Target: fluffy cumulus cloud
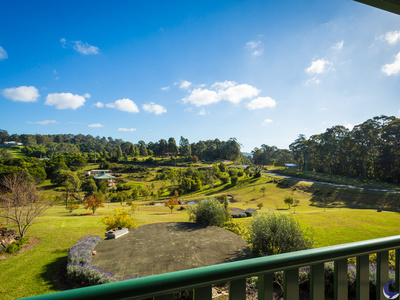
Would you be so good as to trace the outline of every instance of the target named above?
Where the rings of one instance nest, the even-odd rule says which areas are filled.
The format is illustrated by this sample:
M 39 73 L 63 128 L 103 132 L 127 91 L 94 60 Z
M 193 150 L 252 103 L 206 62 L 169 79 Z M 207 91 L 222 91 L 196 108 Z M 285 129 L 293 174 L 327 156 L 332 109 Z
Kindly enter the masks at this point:
M 106 104 L 106 107 L 115 109 L 126 112 L 133 113 L 138 113 L 139 111 L 138 107 L 137 106 L 132 100 L 125 98 L 124 99 L 116 100 L 116 101 L 112 103 Z
M 98 54 L 99 54 L 99 48 L 91 45 L 86 42 L 78 41 L 68 41 L 64 38 L 63 37 L 60 41 L 62 45 L 64 48 L 71 47 L 78 52 L 85 55 Z
M 188 96 L 182 99 L 183 103 L 189 103 L 193 104 L 198 107 L 215 103 L 222 101 L 227 101 L 236 104 L 240 103 L 243 99 L 250 99 L 255 97 L 261 92 L 256 88 L 247 84 L 238 84 L 233 81 L 226 81 L 222 82 L 217 82 L 212 85 L 210 89 L 204 88 L 198 88 L 191 90 Z
M 269 97 L 259 97 L 252 100 L 246 105 L 249 110 L 256 110 L 266 108 L 272 108 L 276 106 L 276 101 L 273 99 Z
M 143 110 L 150 113 L 155 113 L 153 114 L 159 115 L 167 112 L 166 108 L 163 107 L 163 106 L 156 104 L 153 102 L 149 103 L 151 104 L 145 104 L 142 106 Z
M 306 81 L 306 86 L 317 84 L 319 84 L 321 82 L 317 77 L 313 77 L 309 79 Z
M 400 52 L 396 55 L 395 60 L 393 63 L 384 65 L 382 68 L 382 72 L 389 76 L 398 74 L 399 72 L 400 74 Z
M 40 96 L 38 90 L 33 86 L 19 86 L 21 87 L 11 88 L 7 88 L 3 90 L 2 94 L 4 97 L 13 101 L 28 102 L 36 102 L 39 96 Z
M 179 85 L 179 88 L 182 89 L 188 89 L 192 84 L 192 83 L 186 80 L 183 80 L 179 82 L 175 82 L 174 85 Z
M 6 52 L 4 48 L 0 46 L 0 61 L 8 58 L 7 52 Z
M 96 124 L 92 124 L 88 125 L 88 127 L 93 128 L 99 128 L 103 127 L 103 125 L 99 123 L 94 123 Z
M 164 87 L 161 87 L 161 90 L 163 91 L 167 91 L 171 88 L 168 86 Z
M 54 120 L 43 120 L 45 121 L 41 121 L 33 122 L 29 121 L 26 123 L 31 124 L 47 125 L 52 124 L 57 124 L 59 123 Z
M 136 128 L 118 128 L 118 131 L 127 132 L 132 132 L 136 131 Z
M 265 119 L 262 123 L 263 126 L 267 125 L 273 122 L 273 120 L 269 119 Z
M 101 102 L 97 102 L 92 105 L 98 108 L 103 108 L 104 106 L 105 105 Z
M 86 93 L 82 96 L 87 99 L 91 98 L 91 95 L 88 93 Z
M 333 69 L 333 63 L 325 59 L 318 59 L 313 61 L 312 60 L 311 66 L 305 69 L 305 72 L 311 75 L 314 74 L 321 74 L 325 72 L 329 71 Z
M 62 110 L 65 109 L 70 109 L 75 110 L 80 107 L 84 105 L 85 101 L 85 97 L 75 94 L 76 95 L 69 93 L 51 93 L 53 94 L 48 94 L 46 98 L 45 104 L 50 106 L 54 106 L 58 109 Z
M 261 41 L 250 41 L 246 43 L 246 48 L 250 49 L 253 56 L 261 56 L 263 54 L 264 50 L 263 45 Z
M 383 40 L 389 43 L 389 44 L 393 45 L 400 41 L 400 31 L 389 31 L 391 32 L 387 32 L 386 34 L 379 37 L 380 40 Z

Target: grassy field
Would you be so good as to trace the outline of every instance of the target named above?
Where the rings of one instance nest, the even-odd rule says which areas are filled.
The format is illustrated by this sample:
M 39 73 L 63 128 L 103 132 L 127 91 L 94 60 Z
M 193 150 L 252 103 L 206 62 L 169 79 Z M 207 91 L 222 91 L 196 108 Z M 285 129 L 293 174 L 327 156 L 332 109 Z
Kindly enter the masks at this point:
M 244 178 L 240 180 L 238 185 L 233 187 L 228 184 L 216 186 L 212 189 L 207 189 L 181 197 L 185 201 L 191 201 L 222 194 L 233 195 L 232 207 L 247 208 L 257 208 L 257 204 L 264 204 L 260 212 L 277 211 L 292 214 L 300 223 L 304 229 L 312 227 L 314 231 L 315 246 L 319 247 L 400 234 L 400 214 L 395 211 L 388 211 L 384 208 L 394 209 L 398 196 L 374 192 L 363 192 L 344 189 L 336 189 L 316 184 L 292 180 L 286 180 L 278 184 L 272 182 L 272 178 L 263 175 L 260 179 Z M 106 203 L 104 208 L 99 208 L 95 215 L 88 211 L 81 208 L 70 214 L 62 205 L 57 205 L 48 210 L 40 217 L 36 219 L 27 234 L 42 240 L 37 246 L 23 253 L 18 254 L 0 262 L 0 299 L 11 299 L 59 291 L 60 289 L 54 281 L 55 274 L 62 264 L 65 263 L 68 249 L 73 243 L 85 236 L 93 234 L 104 236 L 105 226 L 101 221 L 103 216 L 111 212 L 113 208 L 123 207 L 128 209 L 127 204 L 113 203 Z M 162 222 L 183 222 L 188 221 L 188 214 L 184 211 L 178 211 L 178 205 L 172 215 L 167 207 L 159 205 L 146 205 L 155 200 L 142 197 L 137 201 L 139 209 L 134 215 L 138 225 Z M 143 181 L 138 182 L 132 181 L 128 183 L 135 184 L 148 185 L 152 183 L 158 188 L 163 182 L 154 180 L 153 174 Z M 286 195 L 291 195 L 296 199 L 300 201 L 298 206 L 289 208 L 283 201 Z M 233 219 L 247 226 L 251 223 L 251 218 Z M 380 213 L 376 212 L 377 206 L 382 206 L 385 210 Z M 47 193 L 52 193 L 52 188 L 46 189 L 46 182 L 43 186 Z M 265 196 L 261 190 L 265 186 Z M 12 227 L 4 223 L 4 227 Z

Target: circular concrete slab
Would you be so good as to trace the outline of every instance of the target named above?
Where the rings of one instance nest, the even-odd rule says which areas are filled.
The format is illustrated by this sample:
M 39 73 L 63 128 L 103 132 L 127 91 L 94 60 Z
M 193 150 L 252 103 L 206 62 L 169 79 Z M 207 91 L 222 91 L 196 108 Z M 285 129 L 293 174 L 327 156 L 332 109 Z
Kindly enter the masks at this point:
M 92 261 L 94 265 L 112 273 L 121 278 L 153 275 L 211 265 L 249 258 L 249 248 L 245 241 L 234 233 L 219 227 L 180 222 L 181 223 L 160 223 L 144 225 L 132 230 L 127 234 L 117 239 L 104 240 L 96 246 L 97 255 L 93 256 Z

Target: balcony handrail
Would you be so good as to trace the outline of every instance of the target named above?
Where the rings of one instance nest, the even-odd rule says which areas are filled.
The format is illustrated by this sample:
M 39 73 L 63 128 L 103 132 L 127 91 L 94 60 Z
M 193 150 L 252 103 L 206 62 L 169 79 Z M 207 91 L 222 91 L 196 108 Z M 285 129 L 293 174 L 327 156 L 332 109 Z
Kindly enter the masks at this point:
M 44 300 L 51 299 L 82 299 L 86 300 L 95 299 L 141 299 L 163 295 L 188 289 L 200 288 L 214 284 L 233 281 L 263 274 L 269 274 L 278 271 L 282 271 L 342 259 L 400 248 L 400 235 L 387 237 L 312 249 L 280 254 L 269 256 L 238 261 L 168 273 L 139 278 L 117 282 L 42 295 L 25 298 L 24 299 Z

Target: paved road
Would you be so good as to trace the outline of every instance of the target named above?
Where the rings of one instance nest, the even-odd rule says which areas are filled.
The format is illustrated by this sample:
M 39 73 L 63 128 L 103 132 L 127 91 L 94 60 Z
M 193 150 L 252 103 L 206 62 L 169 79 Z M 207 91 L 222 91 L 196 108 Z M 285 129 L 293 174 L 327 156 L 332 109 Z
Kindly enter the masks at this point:
M 387 193 L 400 194 L 400 191 L 389 190 L 385 189 L 379 189 L 371 188 L 359 187 L 348 185 L 331 183 L 325 182 L 306 179 L 302 178 L 283 175 L 271 172 L 267 172 L 262 170 L 261 173 L 281 178 L 287 179 L 291 179 L 309 182 L 314 183 L 331 186 L 335 187 L 348 188 L 356 190 L 367 191 L 382 192 Z M 247 165 L 239 165 L 235 167 L 247 168 Z

